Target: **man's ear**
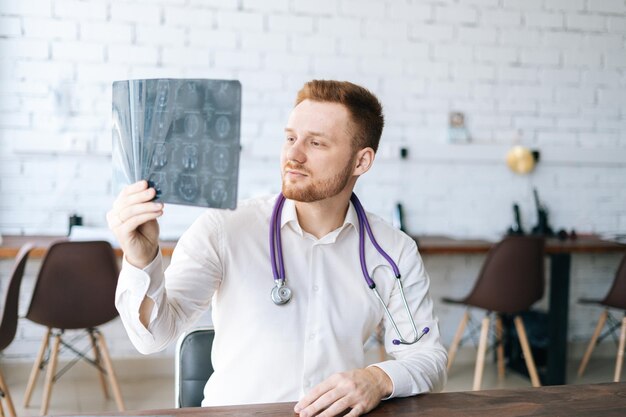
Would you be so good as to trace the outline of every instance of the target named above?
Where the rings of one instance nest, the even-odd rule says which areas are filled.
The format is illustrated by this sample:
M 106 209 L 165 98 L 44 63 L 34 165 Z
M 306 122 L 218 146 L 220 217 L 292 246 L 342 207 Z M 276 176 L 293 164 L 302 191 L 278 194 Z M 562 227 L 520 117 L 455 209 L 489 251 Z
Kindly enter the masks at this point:
M 355 164 L 353 175 L 359 176 L 363 174 L 368 171 L 371 167 L 375 158 L 375 154 L 374 150 L 370 147 L 366 147 L 358 151 L 356 155 Z

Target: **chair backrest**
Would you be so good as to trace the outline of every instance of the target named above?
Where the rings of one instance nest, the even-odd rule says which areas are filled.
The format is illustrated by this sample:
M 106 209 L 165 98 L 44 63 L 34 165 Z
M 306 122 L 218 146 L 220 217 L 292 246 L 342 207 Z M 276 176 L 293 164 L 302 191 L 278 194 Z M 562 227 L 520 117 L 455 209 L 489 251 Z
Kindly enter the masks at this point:
M 211 328 L 202 328 L 189 331 L 183 334 L 179 339 L 177 345 L 175 359 L 175 405 L 177 408 L 184 407 L 200 407 L 203 399 L 204 388 L 209 378 L 214 371 L 211 360 L 211 353 L 215 331 Z
M 26 318 L 47 327 L 63 329 L 81 329 L 100 326 L 118 316 L 114 303 L 115 293 L 119 269 L 114 252 L 110 244 L 104 241 L 66 241 L 53 244 L 48 250 L 41 267 Z
M 488 253 L 474 288 L 464 302 L 469 305 L 496 312 L 507 313 L 516 313 L 526 310 L 535 302 L 543 297 L 544 289 L 544 250 L 545 242 L 542 237 L 534 236 L 512 236 L 505 238 L 494 246 Z
M 626 310 L 626 253 L 625 253 L 617 270 L 612 286 L 607 295 L 601 303 L 607 306 L 624 310 Z
M 20 288 L 28 256 L 34 245 L 27 243 L 21 247 L 16 257 L 12 272 L 9 278 L 8 283 L 0 295 L 0 301 L 3 301 L 0 305 L 0 350 L 5 349 L 13 340 L 16 333 L 18 321 L 18 314 L 19 296 Z

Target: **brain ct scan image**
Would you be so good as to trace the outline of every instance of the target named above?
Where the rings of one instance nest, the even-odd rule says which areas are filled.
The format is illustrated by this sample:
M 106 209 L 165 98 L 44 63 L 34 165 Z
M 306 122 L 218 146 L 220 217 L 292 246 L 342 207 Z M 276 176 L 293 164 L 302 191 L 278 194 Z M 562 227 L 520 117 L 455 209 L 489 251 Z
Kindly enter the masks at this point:
M 118 193 L 124 186 L 143 179 L 150 181 L 157 190 L 157 200 L 167 203 L 232 209 L 236 206 L 240 142 L 241 84 L 235 80 L 187 79 L 148 79 L 117 81 L 113 83 L 113 176 L 114 192 Z

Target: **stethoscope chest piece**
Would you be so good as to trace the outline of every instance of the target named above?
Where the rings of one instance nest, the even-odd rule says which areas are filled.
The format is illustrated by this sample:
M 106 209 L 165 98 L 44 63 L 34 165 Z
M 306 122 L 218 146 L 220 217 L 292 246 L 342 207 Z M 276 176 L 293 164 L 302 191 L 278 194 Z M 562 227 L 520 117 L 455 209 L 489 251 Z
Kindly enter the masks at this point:
M 271 293 L 271 297 L 273 302 L 277 305 L 282 305 L 287 303 L 291 300 L 292 292 L 288 287 L 283 284 L 285 283 L 280 283 L 273 287 Z

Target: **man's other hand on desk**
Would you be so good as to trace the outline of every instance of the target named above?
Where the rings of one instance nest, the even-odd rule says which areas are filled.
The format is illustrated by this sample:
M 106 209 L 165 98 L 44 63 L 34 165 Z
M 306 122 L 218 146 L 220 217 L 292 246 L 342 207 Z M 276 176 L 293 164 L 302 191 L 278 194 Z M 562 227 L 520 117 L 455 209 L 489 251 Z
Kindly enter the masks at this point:
M 329 417 L 338 415 L 348 409 L 352 409 L 346 416 L 352 417 L 359 416 L 370 411 L 378 405 L 382 399 L 390 395 L 393 388 L 392 382 L 385 372 L 375 366 L 334 374 L 316 386 L 296 404 L 294 411 L 302 417 L 318 416 L 323 417 Z

